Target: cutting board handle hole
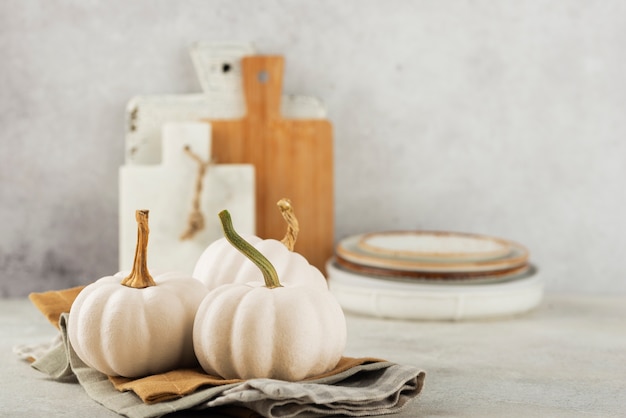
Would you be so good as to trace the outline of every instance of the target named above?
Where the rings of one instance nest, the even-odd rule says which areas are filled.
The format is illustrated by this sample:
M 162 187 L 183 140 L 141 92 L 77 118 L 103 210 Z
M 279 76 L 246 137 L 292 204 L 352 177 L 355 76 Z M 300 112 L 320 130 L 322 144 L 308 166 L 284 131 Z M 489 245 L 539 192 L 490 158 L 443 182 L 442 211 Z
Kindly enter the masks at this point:
M 232 68 L 230 63 L 223 63 L 222 66 L 222 71 L 223 73 L 227 73 L 231 71 Z
M 263 84 L 267 83 L 269 80 L 269 74 L 266 70 L 262 70 L 258 72 L 257 77 L 259 82 Z

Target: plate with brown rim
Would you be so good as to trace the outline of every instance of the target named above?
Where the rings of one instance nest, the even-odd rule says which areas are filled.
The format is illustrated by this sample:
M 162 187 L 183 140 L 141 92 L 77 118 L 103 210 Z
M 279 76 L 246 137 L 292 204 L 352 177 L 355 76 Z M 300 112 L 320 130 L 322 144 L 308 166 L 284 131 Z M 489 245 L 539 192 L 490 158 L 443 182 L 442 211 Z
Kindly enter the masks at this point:
M 401 271 L 426 272 L 484 272 L 511 269 L 522 266 L 528 262 L 528 250 L 522 245 L 509 240 L 473 234 L 430 231 L 412 231 L 408 232 L 379 233 L 381 235 L 367 234 L 354 235 L 340 241 L 336 248 L 336 254 L 340 258 L 356 265 Z

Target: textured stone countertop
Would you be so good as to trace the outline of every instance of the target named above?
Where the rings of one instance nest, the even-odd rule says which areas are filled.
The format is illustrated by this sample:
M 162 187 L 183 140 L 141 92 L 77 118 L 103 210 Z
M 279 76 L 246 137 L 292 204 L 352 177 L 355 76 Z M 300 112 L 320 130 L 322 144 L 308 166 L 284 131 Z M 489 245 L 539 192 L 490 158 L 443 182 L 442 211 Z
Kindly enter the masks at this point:
M 626 417 L 626 297 L 548 296 L 538 309 L 523 316 L 497 320 L 462 322 L 416 322 L 383 320 L 348 315 L 349 338 L 346 355 L 381 357 L 398 363 L 414 365 L 426 371 L 426 385 L 420 397 L 412 401 L 397 417 L 575 417 Z M 19 300 L 0 300 L 0 342 L 3 379 L 0 395 L 0 417 L 111 417 L 118 416 L 90 399 L 78 384 L 51 381 L 16 357 L 11 350 L 15 344 L 48 342 L 55 334 L 55 330 L 27 299 Z

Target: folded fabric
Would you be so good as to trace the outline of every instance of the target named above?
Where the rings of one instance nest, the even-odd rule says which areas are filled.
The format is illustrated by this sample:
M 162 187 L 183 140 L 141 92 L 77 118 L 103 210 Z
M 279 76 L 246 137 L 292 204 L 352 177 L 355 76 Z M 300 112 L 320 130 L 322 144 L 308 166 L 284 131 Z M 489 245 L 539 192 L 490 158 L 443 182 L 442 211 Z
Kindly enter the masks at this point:
M 341 415 L 356 416 L 377 415 L 397 412 L 410 400 L 420 393 L 424 383 L 425 373 L 413 367 L 400 365 L 373 358 L 343 358 L 333 370 L 302 382 L 288 382 L 269 379 L 227 380 L 206 374 L 200 369 L 182 369 L 138 379 L 130 379 L 119 377 L 109 377 L 89 367 L 78 358 L 67 337 L 67 324 L 69 307 L 80 290 L 74 288 L 63 291 L 47 292 L 30 299 L 52 323 L 60 329 L 60 342 L 32 364 L 34 368 L 56 379 L 76 378 L 91 398 L 117 413 L 133 418 L 156 417 L 180 410 L 210 408 L 223 414 L 246 417 L 290 417 L 303 414 L 307 416 Z
M 62 313 L 69 313 L 72 304 L 78 295 L 84 288 L 86 286 L 80 286 L 56 291 L 50 291 L 39 293 L 32 293 L 28 296 L 31 301 L 58 330 L 59 327 L 59 318 Z
M 57 334 L 51 341 L 47 343 L 31 344 L 23 344 L 17 345 L 13 347 L 13 352 L 21 359 L 31 363 L 42 357 L 49 352 L 51 348 L 61 343 L 61 335 Z
M 303 414 L 314 415 L 340 415 L 357 416 L 390 414 L 397 411 L 420 391 L 424 383 L 423 373 L 419 373 L 416 379 L 415 370 L 394 364 L 373 363 L 361 368 L 355 373 L 340 380 L 332 380 L 332 385 L 306 382 L 287 383 L 270 379 L 253 379 L 225 391 L 217 398 L 207 403 L 208 406 L 232 405 L 241 405 L 256 411 L 264 416 L 285 418 Z
M 120 377 L 109 377 L 115 388 L 121 391 L 134 391 L 145 403 L 150 404 L 178 398 L 189 394 L 204 386 L 217 386 L 235 383 L 244 383 L 242 379 L 233 379 L 227 380 L 220 377 L 207 374 L 200 369 L 178 369 L 166 373 L 148 376 L 143 378 L 135 379 Z M 334 375 L 363 364 L 384 361 L 379 359 L 369 358 L 355 358 L 343 357 L 333 369 L 321 375 L 311 377 L 306 381 L 315 380 Z
M 109 379 L 117 390 L 121 392 L 132 391 L 141 398 L 144 403 L 151 404 L 176 399 L 194 392 L 204 386 L 219 386 L 243 382 L 239 379 L 227 380 L 217 376 L 212 376 L 205 373 L 200 369 L 178 369 L 163 374 L 153 375 L 137 379 L 132 379 L 121 377 L 115 377 L 109 376 Z

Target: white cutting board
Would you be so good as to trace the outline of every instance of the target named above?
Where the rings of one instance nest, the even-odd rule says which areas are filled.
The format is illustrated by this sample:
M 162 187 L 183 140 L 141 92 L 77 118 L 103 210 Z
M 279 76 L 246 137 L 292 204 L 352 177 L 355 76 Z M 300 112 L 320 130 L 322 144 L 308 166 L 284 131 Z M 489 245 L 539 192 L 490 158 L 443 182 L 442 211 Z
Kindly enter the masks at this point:
M 255 48 L 249 43 L 195 43 L 191 49 L 191 55 L 203 92 L 195 94 L 135 96 L 128 102 L 126 112 L 126 164 L 157 164 L 161 162 L 161 126 L 167 122 L 204 120 L 211 119 L 234 119 L 243 117 L 246 112 L 242 83 L 241 62 L 242 57 L 255 54 Z M 290 119 L 326 119 L 326 109 L 320 101 L 312 97 L 297 95 L 284 95 L 281 101 L 281 112 L 284 117 Z
M 247 164 L 212 164 L 205 174 L 199 206 L 204 214 L 205 228 L 189 240 L 181 240 L 180 236 L 186 229 L 194 195 L 198 166 L 184 151 L 185 144 L 206 162 L 210 157 L 210 127 L 209 123 L 182 123 L 169 123 L 163 126 L 163 160 L 161 164 L 147 165 L 125 165 L 120 168 L 119 179 L 120 202 L 119 265 L 120 270 L 129 270 L 133 262 L 137 233 L 135 214 L 136 209 L 149 209 L 149 227 L 148 264 L 151 269 L 163 271 L 179 271 L 191 275 L 197 260 L 206 247 L 213 241 L 223 236 L 218 214 L 223 209 L 229 209 L 237 232 L 253 234 L 255 230 L 255 191 L 254 166 Z

